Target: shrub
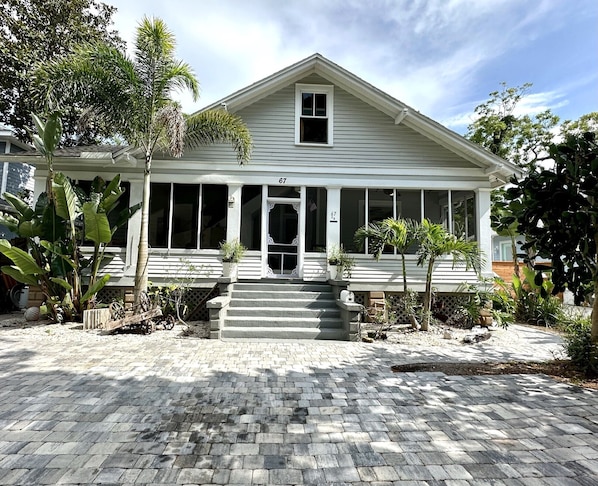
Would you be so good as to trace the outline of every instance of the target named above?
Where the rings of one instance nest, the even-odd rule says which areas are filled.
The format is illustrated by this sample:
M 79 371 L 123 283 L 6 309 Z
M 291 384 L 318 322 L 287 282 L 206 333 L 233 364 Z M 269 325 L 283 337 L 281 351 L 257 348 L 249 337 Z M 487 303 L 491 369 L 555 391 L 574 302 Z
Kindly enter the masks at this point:
M 591 324 L 589 318 L 581 317 L 578 316 L 570 319 L 566 327 L 565 346 L 565 350 L 575 367 L 585 374 L 588 378 L 598 376 L 598 343 L 592 342 L 591 335 Z

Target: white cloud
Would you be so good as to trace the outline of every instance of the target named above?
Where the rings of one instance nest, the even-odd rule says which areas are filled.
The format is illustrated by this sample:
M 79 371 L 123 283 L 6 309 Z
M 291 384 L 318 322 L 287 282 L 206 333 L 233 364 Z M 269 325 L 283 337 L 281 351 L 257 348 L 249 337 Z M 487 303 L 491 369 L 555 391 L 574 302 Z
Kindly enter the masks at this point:
M 161 17 L 175 34 L 178 42 L 178 55 L 194 67 L 202 86 L 202 99 L 193 105 L 188 97 L 181 97 L 186 111 L 197 109 L 248 85 L 312 54 L 318 52 L 369 82 L 429 116 L 452 123 L 463 123 L 465 110 L 472 110 L 503 79 L 487 79 L 493 69 L 512 74 L 515 56 L 525 55 L 524 49 L 552 29 L 557 29 L 569 18 L 559 13 L 563 6 L 559 0 L 538 0 L 531 5 L 517 0 L 431 0 L 424 2 L 405 0 L 257 0 L 147 1 L 104 0 L 118 7 L 115 24 L 125 39 L 132 40 L 136 24 L 143 14 Z M 559 97 L 557 104 L 549 99 L 531 98 L 525 109 L 533 110 L 543 106 L 564 106 L 568 92 L 551 86 L 537 86 L 542 91 Z

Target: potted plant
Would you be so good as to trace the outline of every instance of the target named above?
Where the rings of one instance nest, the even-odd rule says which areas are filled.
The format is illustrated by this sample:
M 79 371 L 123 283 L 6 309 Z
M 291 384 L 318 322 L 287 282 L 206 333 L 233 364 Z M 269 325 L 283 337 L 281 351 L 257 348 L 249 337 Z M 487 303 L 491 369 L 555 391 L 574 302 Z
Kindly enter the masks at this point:
M 220 243 L 220 249 L 223 266 L 223 276 L 228 277 L 237 276 L 237 266 L 245 254 L 248 249 L 237 239 L 229 241 L 224 241 Z
M 354 259 L 347 254 L 342 246 L 333 246 L 328 254 L 329 274 L 331 280 L 341 279 L 345 276 L 350 279 L 352 269 L 354 266 Z

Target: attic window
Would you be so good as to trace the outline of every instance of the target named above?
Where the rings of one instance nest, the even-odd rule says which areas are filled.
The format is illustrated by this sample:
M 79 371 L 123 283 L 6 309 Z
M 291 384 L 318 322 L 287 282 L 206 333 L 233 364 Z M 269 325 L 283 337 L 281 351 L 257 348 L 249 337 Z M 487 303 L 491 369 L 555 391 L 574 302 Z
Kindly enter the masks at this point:
M 296 87 L 296 133 L 295 140 L 297 144 L 316 145 L 320 145 L 332 146 L 333 125 L 332 123 L 333 117 L 333 86 L 319 85 L 308 85 L 298 84 Z

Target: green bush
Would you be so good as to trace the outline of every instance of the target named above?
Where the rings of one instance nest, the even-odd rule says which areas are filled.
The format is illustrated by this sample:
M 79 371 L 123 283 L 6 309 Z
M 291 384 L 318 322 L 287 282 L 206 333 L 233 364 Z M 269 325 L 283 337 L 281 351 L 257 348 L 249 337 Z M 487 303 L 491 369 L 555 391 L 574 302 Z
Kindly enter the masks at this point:
M 598 343 L 592 342 L 591 335 L 591 324 L 589 318 L 579 317 L 573 317 L 567 324 L 565 331 L 565 349 L 567 354 L 575 366 L 588 377 L 593 377 L 598 376 Z

